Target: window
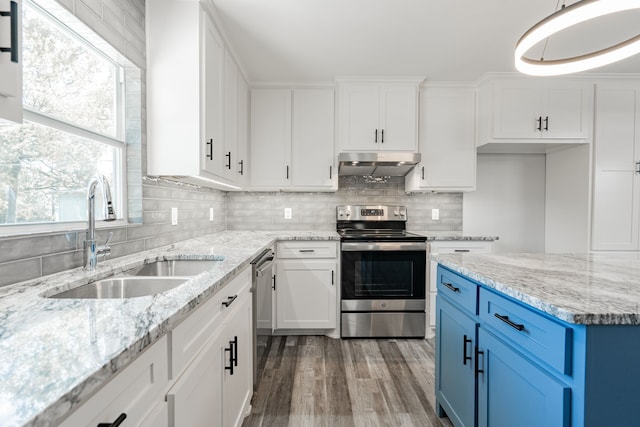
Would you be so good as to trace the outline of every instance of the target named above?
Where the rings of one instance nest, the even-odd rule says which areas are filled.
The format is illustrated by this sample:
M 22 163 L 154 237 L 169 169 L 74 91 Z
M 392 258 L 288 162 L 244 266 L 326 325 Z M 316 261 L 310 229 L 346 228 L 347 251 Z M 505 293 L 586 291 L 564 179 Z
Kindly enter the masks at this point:
M 0 225 L 76 221 L 87 220 L 86 194 L 88 181 L 96 174 L 105 175 L 112 186 L 118 217 L 123 217 L 125 163 L 124 116 L 124 68 L 30 0 L 24 2 L 23 7 L 23 81 L 25 124 L 0 127 Z

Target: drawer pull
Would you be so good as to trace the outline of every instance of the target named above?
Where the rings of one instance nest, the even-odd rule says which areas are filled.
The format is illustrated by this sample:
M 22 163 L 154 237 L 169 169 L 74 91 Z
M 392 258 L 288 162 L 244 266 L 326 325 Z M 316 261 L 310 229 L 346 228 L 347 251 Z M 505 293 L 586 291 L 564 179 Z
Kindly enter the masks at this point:
M 454 252 L 459 253 L 467 253 L 471 251 L 468 249 L 455 249 Z
M 464 335 L 463 338 L 463 365 L 467 365 L 466 364 L 468 360 L 471 361 L 472 359 L 472 357 L 471 356 L 467 356 L 467 344 L 472 342 L 473 341 L 466 336 L 468 335 Z
M 451 284 L 446 282 L 442 282 L 442 285 L 446 287 L 454 292 L 460 292 L 460 288 L 456 287 Z
M 522 324 L 517 324 L 510 320 L 508 316 L 503 316 L 497 313 L 494 313 L 495 317 L 504 322 L 513 328 L 519 331 L 521 331 L 525 330 L 525 326 Z
M 304 253 L 312 253 L 316 251 L 313 249 L 300 249 L 299 252 Z
M 99 423 L 97 427 L 117 427 L 121 425 L 122 423 L 126 418 L 127 417 L 125 413 L 121 413 L 116 419 L 113 423 Z
M 222 304 L 223 306 L 228 307 L 233 303 L 238 296 L 239 295 L 232 295 L 234 296 L 229 296 L 227 301 L 223 301 Z
M 479 355 L 483 355 L 484 358 L 484 351 L 480 351 L 478 347 L 476 345 L 475 350 L 476 363 L 475 366 L 475 373 L 476 379 L 480 373 L 484 374 L 484 370 L 482 369 L 480 369 Z

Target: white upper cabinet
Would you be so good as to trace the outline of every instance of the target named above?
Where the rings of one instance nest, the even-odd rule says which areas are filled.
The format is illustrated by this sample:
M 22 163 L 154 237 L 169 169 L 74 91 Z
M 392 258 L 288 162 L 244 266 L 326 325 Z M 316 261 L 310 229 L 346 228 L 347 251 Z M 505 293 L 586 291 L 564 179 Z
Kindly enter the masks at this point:
M 337 188 L 337 182 L 334 163 L 334 89 L 297 89 L 293 91 L 292 138 L 292 186 L 296 188 Z
M 22 123 L 22 109 L 22 52 L 21 45 L 22 41 L 21 20 L 21 0 L 0 0 L 0 40 L 0 48 L 4 48 L 0 55 L 0 125 L 5 124 Z
M 475 90 L 469 87 L 429 86 L 420 90 L 420 145 L 421 161 L 406 178 L 406 190 L 411 191 L 429 190 L 434 191 L 470 191 L 475 189 L 476 183 L 475 103 Z
M 593 185 L 593 202 L 591 246 L 592 250 L 640 250 L 639 235 L 640 225 L 640 81 L 632 80 L 627 82 L 608 82 L 596 85 Z
M 581 142 L 589 138 L 592 119 L 593 85 L 587 81 L 576 79 L 497 78 L 481 84 L 480 93 L 478 132 L 479 133 L 478 146 L 489 142 L 505 142 L 505 140 L 528 140 L 532 142 L 539 140 L 563 140 L 559 142 Z
M 232 150 L 230 163 L 235 163 L 238 140 L 238 102 L 237 83 L 240 78 L 237 66 L 229 55 L 225 55 L 225 45 L 215 27 L 212 19 L 201 3 L 196 1 L 156 0 L 146 3 L 147 69 L 148 175 L 179 177 L 188 182 L 225 189 L 234 184 L 238 174 L 234 172 L 237 165 L 229 164 L 228 152 Z M 225 121 L 230 128 L 223 131 Z M 227 150 L 226 136 L 230 140 Z
M 256 89 L 251 91 L 251 124 L 250 129 L 251 165 L 251 188 L 257 190 L 292 190 L 331 191 L 337 189 L 337 182 L 334 164 L 334 89 Z
M 390 82 L 383 83 L 346 81 L 340 83 L 339 98 L 340 152 L 357 151 L 417 151 L 418 86 L 422 79 L 413 79 L 402 82 Z

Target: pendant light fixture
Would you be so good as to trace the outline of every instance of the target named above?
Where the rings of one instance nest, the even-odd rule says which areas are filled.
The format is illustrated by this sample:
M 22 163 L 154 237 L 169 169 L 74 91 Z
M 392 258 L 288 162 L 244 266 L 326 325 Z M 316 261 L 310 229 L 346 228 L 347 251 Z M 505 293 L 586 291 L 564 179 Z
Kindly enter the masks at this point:
M 545 60 L 544 58 L 532 59 L 525 56 L 531 48 L 555 34 L 570 27 L 592 19 L 613 13 L 636 9 L 640 9 L 640 0 L 581 0 L 569 6 L 565 6 L 536 24 L 525 33 L 516 44 L 515 53 L 515 66 L 517 70 L 525 74 L 540 76 L 548 76 L 574 73 L 600 67 L 630 57 L 640 52 L 640 34 L 619 43 L 600 50 L 577 56 L 559 59 Z

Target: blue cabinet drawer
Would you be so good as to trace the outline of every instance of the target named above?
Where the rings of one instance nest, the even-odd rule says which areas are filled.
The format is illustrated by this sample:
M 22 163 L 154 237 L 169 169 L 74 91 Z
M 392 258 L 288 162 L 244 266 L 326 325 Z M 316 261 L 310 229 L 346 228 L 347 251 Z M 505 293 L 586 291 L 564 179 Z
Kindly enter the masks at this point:
M 479 293 L 479 315 L 481 320 L 498 332 L 502 339 L 524 352 L 533 355 L 559 372 L 566 375 L 571 375 L 572 344 L 572 329 L 548 318 L 527 307 L 496 294 L 482 287 Z
M 437 276 L 437 288 L 438 294 L 445 297 L 459 305 L 462 308 L 468 311 L 472 314 L 477 314 L 477 299 L 478 285 L 465 278 L 438 265 Z

